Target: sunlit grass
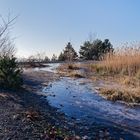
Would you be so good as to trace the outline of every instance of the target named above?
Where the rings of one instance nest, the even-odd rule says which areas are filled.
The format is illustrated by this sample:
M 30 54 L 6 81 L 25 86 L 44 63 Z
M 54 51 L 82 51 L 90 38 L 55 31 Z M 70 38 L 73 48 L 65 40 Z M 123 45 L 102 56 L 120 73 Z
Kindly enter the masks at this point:
M 137 76 L 135 77 L 140 78 L 140 45 L 136 45 L 138 46 L 134 46 L 117 49 L 114 53 L 110 53 L 106 55 L 102 61 L 96 64 L 91 65 L 91 67 L 97 71 L 98 72 L 103 72 L 107 74 L 119 74 L 131 76 Z

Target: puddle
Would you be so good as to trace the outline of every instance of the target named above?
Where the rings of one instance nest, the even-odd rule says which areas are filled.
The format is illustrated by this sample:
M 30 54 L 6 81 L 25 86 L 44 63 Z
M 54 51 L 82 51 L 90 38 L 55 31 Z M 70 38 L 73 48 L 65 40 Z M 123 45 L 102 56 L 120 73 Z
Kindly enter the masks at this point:
M 59 81 L 58 81 L 51 83 L 51 86 L 47 86 L 49 87 L 43 89 L 44 94 L 50 94 L 54 96 L 48 96 L 47 99 L 52 106 L 59 108 L 59 110 L 63 112 L 67 115 L 82 121 L 86 121 L 86 122 L 89 126 L 94 123 L 99 124 L 101 124 L 107 127 L 112 127 L 114 124 L 114 128 L 117 127 L 121 129 L 127 129 L 133 133 L 135 133 L 139 134 L 140 132 L 140 109 L 138 108 L 131 108 L 125 105 L 120 103 L 108 101 L 104 99 L 95 92 L 91 86 L 94 86 L 83 79 L 76 79 L 76 80 L 69 78 L 65 77 L 67 78 L 63 78 Z M 80 85 L 82 82 L 83 84 L 83 81 L 88 83 Z M 126 132 L 125 133 L 128 135 Z
M 61 64 L 59 63 L 48 63 L 47 62 L 46 67 L 38 68 L 34 68 L 34 71 L 41 71 L 39 70 L 44 71 L 54 72 L 55 73 L 56 72 L 56 68 Z

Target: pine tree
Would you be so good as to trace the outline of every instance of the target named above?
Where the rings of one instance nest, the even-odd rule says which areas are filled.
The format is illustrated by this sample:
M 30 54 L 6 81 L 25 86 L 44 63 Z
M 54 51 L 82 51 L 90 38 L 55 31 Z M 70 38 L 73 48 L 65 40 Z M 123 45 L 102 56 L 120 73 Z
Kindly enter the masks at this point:
M 18 65 L 17 61 L 16 63 L 16 59 L 13 55 L 12 57 L 5 56 L 2 58 L 0 58 L 0 86 L 3 88 L 10 88 L 14 89 L 15 88 L 19 88 L 21 86 L 22 82 L 21 74 L 22 72 Z

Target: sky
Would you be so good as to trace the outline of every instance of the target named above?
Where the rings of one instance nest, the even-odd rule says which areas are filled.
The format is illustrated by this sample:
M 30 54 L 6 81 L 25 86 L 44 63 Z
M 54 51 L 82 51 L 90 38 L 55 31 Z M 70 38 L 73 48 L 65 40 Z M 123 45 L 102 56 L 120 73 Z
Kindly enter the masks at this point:
M 120 46 L 123 43 L 127 42 L 140 41 L 140 0 L 0 0 L 0 13 L 5 19 L 10 10 L 10 12 L 12 17 L 18 15 L 18 18 L 11 33 L 13 37 L 17 37 L 16 38 L 15 42 L 17 50 L 17 57 L 27 57 L 34 54 L 38 52 L 46 52 L 47 56 L 51 57 L 54 52 L 57 56 L 61 52 L 69 41 L 71 42 L 76 51 L 79 51 L 80 45 L 82 45 L 84 41 L 89 39 L 89 36 L 103 40 L 107 38 L 110 39 L 111 43 L 116 47 Z

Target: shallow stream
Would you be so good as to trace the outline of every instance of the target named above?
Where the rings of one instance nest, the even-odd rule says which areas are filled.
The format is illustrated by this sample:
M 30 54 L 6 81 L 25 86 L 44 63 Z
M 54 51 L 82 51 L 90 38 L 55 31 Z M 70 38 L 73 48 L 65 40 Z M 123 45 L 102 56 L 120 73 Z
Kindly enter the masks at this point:
M 103 126 L 109 129 L 116 138 L 123 137 L 121 138 L 128 139 L 140 139 L 140 107 L 131 107 L 126 105 L 122 103 L 109 101 L 105 99 L 100 96 L 99 95 L 96 90 L 96 86 L 89 80 L 84 78 L 80 78 L 76 79 L 67 77 L 61 77 L 60 80 L 50 83 L 50 85 L 46 87 L 43 87 L 42 92 L 48 95 L 47 99 L 52 106 L 56 107 L 60 110 L 59 111 L 63 112 L 69 117 L 75 118 L 77 120 L 83 122 L 83 126 L 86 123 L 88 127 L 90 127 L 94 124 L 95 125 Z M 58 64 L 54 64 L 42 69 L 43 70 L 48 71 L 55 72 L 55 68 L 59 65 Z

